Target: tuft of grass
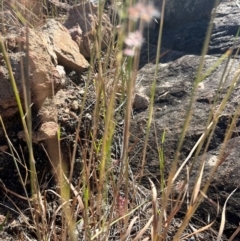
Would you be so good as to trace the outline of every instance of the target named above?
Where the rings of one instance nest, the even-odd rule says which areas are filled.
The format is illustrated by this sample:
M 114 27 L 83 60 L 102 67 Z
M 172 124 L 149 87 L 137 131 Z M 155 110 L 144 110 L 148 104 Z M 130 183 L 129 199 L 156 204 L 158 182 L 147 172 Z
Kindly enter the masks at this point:
M 154 17 L 158 17 L 158 11 L 151 5 L 141 3 L 133 4 L 129 2 L 120 5 L 118 17 L 113 21 L 121 26 L 114 29 L 112 38 L 106 50 L 101 49 L 103 39 L 102 22 L 104 11 L 104 1 L 99 1 L 98 23 L 94 41 L 94 49 L 90 60 L 91 66 L 96 66 L 96 70 L 89 68 L 82 105 L 76 129 L 75 142 L 71 155 L 69 171 L 66 162 L 62 157 L 60 128 L 56 134 L 56 138 L 47 144 L 45 151 L 52 166 L 52 170 L 58 187 L 58 191 L 48 189 L 44 191 L 40 188 L 35 162 L 32 140 L 32 121 L 30 80 L 29 65 L 27 56 L 25 64 L 27 70 L 22 75 L 24 90 L 24 102 L 21 102 L 11 66 L 3 41 L 0 41 L 0 46 L 8 71 L 21 118 L 29 154 L 29 161 L 30 171 L 25 167 L 29 176 L 23 177 L 18 167 L 24 163 L 15 149 L 8 135 L 1 117 L 0 121 L 4 131 L 16 169 L 25 193 L 23 199 L 27 201 L 31 215 L 31 222 L 25 221 L 27 225 L 32 226 L 38 240 L 78 240 L 76 229 L 80 229 L 78 234 L 85 240 L 108 240 L 114 232 L 114 240 L 166 240 L 173 220 L 185 203 L 187 203 L 186 213 L 172 240 L 182 240 L 197 235 L 211 228 L 213 222 L 197 230 L 191 226 L 190 221 L 203 199 L 208 198 L 206 194 L 214 174 L 227 157 L 226 146 L 237 120 L 240 106 L 237 109 L 226 133 L 223 145 L 216 164 L 203 188 L 201 187 L 205 163 L 204 154 L 199 167 L 199 172 L 192 193 L 189 193 L 189 179 L 194 163 L 205 143 L 204 152 L 206 154 L 210 141 L 215 130 L 219 119 L 239 79 L 239 72 L 236 72 L 228 90 L 215 113 L 210 113 L 205 130 L 187 157 L 177 170 L 180 152 L 192 114 L 192 109 L 199 84 L 215 70 L 223 61 L 228 60 L 218 87 L 218 91 L 213 104 L 214 109 L 219 97 L 225 74 L 229 71 L 229 61 L 232 56 L 231 49 L 222 55 L 215 64 L 202 74 L 203 66 L 213 26 L 214 12 L 207 32 L 198 69 L 184 123 L 171 169 L 166 180 L 164 176 L 165 160 L 163 146 L 168 133 L 164 132 L 160 138 L 155 131 L 159 157 L 159 170 L 161 175 L 160 186 L 156 187 L 150 179 L 151 192 L 139 184 L 146 166 L 148 141 L 153 118 L 154 98 L 157 85 L 158 65 L 160 58 L 164 13 L 165 0 L 164 1 L 160 19 L 156 59 L 156 67 L 150 93 L 150 103 L 142 153 L 141 169 L 137 177 L 132 173 L 129 161 L 129 138 L 131 134 L 130 125 L 132 117 L 132 106 L 136 83 L 144 28 Z M 95 103 L 92 116 L 92 127 L 87 140 L 80 135 L 83 118 L 90 87 L 94 87 L 95 95 Z M 122 129 L 122 144 L 120 160 L 111 160 L 111 147 L 114 141 L 114 135 L 118 128 L 118 120 L 116 116 L 119 112 L 123 112 L 124 125 Z M 79 145 L 82 152 L 82 169 L 79 174 L 78 184 L 73 184 L 74 166 Z M 58 205 L 49 219 L 48 215 L 48 201 L 45 195 L 49 192 L 54 195 Z M 24 17 L 23 12 L 12 5 L 12 10 L 23 25 L 33 28 Z M 233 193 L 231 193 L 225 203 L 217 239 L 220 240 L 223 232 L 225 219 L 226 203 Z M 186 178 L 182 183 L 177 183 L 177 176 L 188 165 Z M 31 195 L 28 194 L 26 181 L 29 177 L 31 185 Z M 188 225 L 192 231 L 191 235 L 183 235 Z M 178 189 L 178 194 L 176 198 L 172 199 L 174 187 Z M 104 132 L 100 138 L 98 131 L 103 123 Z M 60 226 L 61 230 L 59 235 L 57 217 L 61 216 Z M 27 32 L 26 57 L 29 53 L 28 44 L 28 30 Z M 6 220 L 0 226 L 0 232 L 3 228 Z M 5 190 L 18 197 L 5 187 Z M 237 229 L 231 240 L 237 235 Z M 188 163 L 193 156 L 193 163 Z M 32 11 L 25 7 L 24 11 Z

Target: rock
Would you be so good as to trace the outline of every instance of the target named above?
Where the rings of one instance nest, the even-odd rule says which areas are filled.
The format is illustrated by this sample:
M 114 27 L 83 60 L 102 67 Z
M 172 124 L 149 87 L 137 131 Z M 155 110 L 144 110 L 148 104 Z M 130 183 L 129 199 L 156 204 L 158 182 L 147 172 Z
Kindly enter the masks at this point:
M 29 29 L 29 50 L 28 65 L 30 73 L 30 79 L 32 95 L 32 100 L 37 107 L 37 110 L 41 108 L 42 104 L 46 98 L 52 96 L 52 94 L 65 84 L 66 78 L 64 68 L 57 65 L 59 63 L 66 68 L 71 70 L 82 71 L 89 67 L 89 63 L 85 59 L 79 52 L 79 48 L 75 42 L 71 38 L 67 29 L 62 25 L 53 20 L 48 22 L 43 28 L 43 32 L 38 32 L 32 29 Z M 17 34 L 12 34 L 5 37 L 5 42 L 7 47 L 10 52 L 9 57 L 20 97 L 23 99 L 23 94 L 21 62 L 25 57 L 26 43 L 26 32 L 20 29 Z M 2 57 L 1 58 L 1 63 L 0 74 L 1 78 L 0 87 L 0 113 L 3 118 L 7 118 L 11 117 L 18 112 L 18 109 L 9 79 L 8 72 Z
M 4 3 L 9 7 L 9 9 L 15 18 L 15 21 L 23 22 L 27 22 L 29 26 L 34 27 L 36 27 L 42 24 L 43 14 L 44 6 L 42 1 L 40 0 L 11 0 Z M 13 5 L 14 7 L 14 8 L 12 7 Z
M 46 122 L 42 124 L 36 136 L 37 137 L 36 141 L 39 142 L 39 141 L 43 141 L 51 139 L 56 138 L 59 126 L 58 125 L 56 122 Z
M 56 68 L 61 78 L 61 85 L 65 86 L 66 84 L 66 73 L 64 67 L 60 65 L 57 65 Z
M 69 10 L 70 6 L 69 4 L 65 2 L 63 3 L 64 2 L 59 2 L 59 0 L 48 0 L 48 3 L 49 1 L 51 7 L 49 8 L 52 9 L 56 9 L 60 12 L 67 12 Z
M 165 179 L 168 175 L 176 152 L 179 139 L 184 125 L 192 91 L 197 69 L 199 65 L 201 56 L 184 54 L 184 56 L 172 61 L 168 58 L 167 63 L 162 63 L 158 65 L 158 71 L 156 89 L 154 100 L 153 118 L 150 130 L 145 163 L 144 176 L 151 176 L 157 185 L 161 177 L 159 163 L 159 145 L 164 152 L 164 161 Z M 191 110 L 191 117 L 179 156 L 179 161 L 178 168 L 187 157 L 198 140 L 204 132 L 207 125 L 209 116 L 213 113 L 216 114 L 221 102 L 225 97 L 231 86 L 235 76 L 239 76 L 239 63 L 238 59 L 230 59 L 229 65 L 226 73 L 231 70 L 225 77 L 220 88 L 221 90 L 216 100 L 220 81 L 222 77 L 227 60 L 226 59 L 205 79 L 196 91 Z M 239 136 L 240 132 L 240 122 L 238 117 L 232 134 L 233 139 L 229 141 L 225 153 L 229 155 L 217 172 L 207 194 L 210 200 L 214 202 L 220 202 L 220 208 L 222 208 L 228 196 L 238 185 L 240 172 L 239 171 L 238 153 L 239 139 L 233 138 Z M 222 111 L 214 132 L 210 141 L 206 158 L 206 167 L 204 171 L 204 183 L 209 176 L 211 169 L 208 160 L 215 156 L 217 157 L 230 123 L 234 116 L 240 103 L 240 83 L 237 81 L 234 89 L 229 97 L 225 107 Z M 144 146 L 144 142 L 136 141 L 136 135 L 139 140 L 145 140 L 145 134 L 149 112 L 146 110 L 139 113 L 135 113 L 131 125 L 130 148 L 129 157 L 132 170 L 135 175 L 138 175 L 141 168 L 142 158 L 142 151 Z M 240 220 L 238 213 L 239 207 L 239 189 L 228 202 L 226 227 L 236 228 Z M 141 84 L 146 94 L 150 97 L 151 89 L 151 84 L 150 80 L 154 78 L 156 65 L 149 63 L 139 71 L 137 82 L 141 79 Z M 205 199 L 197 213 L 198 217 L 207 222 L 207 214 L 209 213 L 212 221 L 216 216 L 218 206 L 214 206 Z M 204 67 L 201 73 L 204 73 L 220 59 L 217 57 L 209 55 L 205 56 Z M 196 164 L 196 168 L 192 174 L 193 180 L 196 180 L 197 171 L 200 165 Z M 172 50 L 171 55 L 174 59 L 181 54 Z M 219 216 L 214 225 L 217 231 L 220 224 Z M 148 185 L 148 180 L 143 177 L 141 182 L 145 185 Z M 160 145 L 163 134 L 164 136 L 164 143 Z M 200 154 L 204 153 L 202 148 Z M 184 174 L 186 178 L 186 169 Z
M 75 111 L 79 109 L 79 105 L 77 100 L 73 100 L 72 104 L 71 105 L 71 109 L 75 110 Z
M 15 98 L 10 81 L 9 80 L 9 75 L 6 67 L 1 55 L 0 77 L 1 81 L 0 82 L 0 115 L 4 118 L 13 116 L 18 110 Z M 22 57 L 23 57 L 24 53 L 19 53 L 15 55 L 14 54 L 9 56 L 9 57 L 16 82 L 17 87 L 20 94 L 22 97 L 23 90 L 21 84 L 21 83 L 20 62 Z
M 53 49 L 56 55 L 58 64 L 59 64 L 70 70 L 81 71 L 86 70 L 89 66 L 89 64 L 83 56 L 83 55 L 79 53 L 79 48 L 75 41 L 73 41 L 68 31 L 64 26 L 53 19 L 51 19 L 42 28 L 42 30 L 46 39 L 48 43 L 48 47 Z
M 53 139 L 55 139 L 57 136 L 57 132 L 59 127 L 57 123 L 55 122 L 46 122 L 44 123 L 43 123 L 37 132 L 33 132 L 32 135 L 32 140 L 35 144 L 36 143 L 44 141 L 47 141 Z M 22 140 L 26 141 L 25 135 L 24 131 L 20 131 L 19 133 L 18 131 L 18 138 Z
M 58 120 L 57 113 L 57 109 L 55 105 L 56 105 L 54 99 L 48 98 L 46 98 L 43 104 L 38 112 L 38 118 L 39 118 L 41 123 L 50 122 L 57 122 Z
M 73 40 L 77 43 L 80 49 L 80 53 L 86 58 L 90 58 L 93 54 L 92 52 L 95 44 L 94 42 L 97 37 L 97 28 L 99 24 L 98 19 L 98 7 L 90 2 L 86 2 L 81 4 L 78 4 L 70 8 L 68 18 L 64 24 L 64 25 L 69 31 L 71 35 Z M 103 49 L 107 48 L 113 36 L 112 33 L 112 26 L 109 19 L 108 14 L 107 16 L 104 12 L 101 17 L 101 39 L 102 37 L 101 44 L 101 48 Z
M 216 13 L 217 13 L 216 17 L 214 20 L 214 26 L 209 46 L 209 53 L 214 54 L 221 54 L 228 50 L 229 49 L 233 49 L 236 51 L 238 50 L 240 42 L 240 36 L 236 34 L 238 32 L 240 23 L 240 10 L 239 6 L 236 1 L 226 1 L 222 3 L 221 3 L 217 9 Z
M 51 57 L 48 51 L 48 47 L 43 35 L 39 32 L 36 32 L 30 29 L 29 30 L 29 65 L 31 77 L 33 100 L 38 106 L 41 106 L 46 97 L 52 96 L 52 93 L 57 90 L 61 88 L 61 78 L 56 68 L 52 62 Z
M 0 31 L 2 35 L 6 35 L 7 32 L 8 34 L 13 31 L 20 27 L 21 25 L 19 21 L 17 21 L 15 17 L 11 11 L 12 10 L 6 9 L 2 9 L 5 11 L 1 11 L 0 14 Z
M 27 12 L 31 12 L 32 14 L 38 16 L 36 17 L 41 17 L 43 13 L 43 4 L 41 0 L 20 0 L 14 1 L 16 0 L 9 0 L 14 4 L 19 4 L 23 5 L 26 11 Z
M 200 60 L 200 56 L 192 55 L 186 55 L 178 59 L 164 64 L 159 64 L 158 69 L 157 82 L 154 99 L 154 124 L 160 137 L 166 130 L 166 137 L 164 146 L 166 146 L 165 153 L 167 159 L 171 160 L 175 152 L 178 138 L 182 130 L 186 112 L 188 108 L 191 93 L 196 73 Z M 212 103 L 215 97 L 216 93 L 226 62 L 226 59 L 210 76 L 203 81 L 204 88 L 198 88 L 195 94 L 195 101 L 192 107 L 192 117 L 190 122 L 181 154 L 182 158 L 186 157 L 193 147 L 196 141 L 204 131 L 209 115 L 212 110 Z M 237 83 L 236 87 L 229 100 L 226 107 L 222 113 L 224 115 L 220 117 L 216 132 L 210 145 L 210 149 L 216 148 L 222 143 L 227 126 L 227 123 L 232 117 L 236 107 L 240 101 L 240 89 L 238 89 L 239 83 Z M 151 84 L 150 80 L 154 79 L 156 65 L 152 64 L 148 64 L 139 71 L 138 77 L 141 81 L 142 88 L 149 98 L 151 94 Z M 231 60 L 229 64 L 232 68 L 230 73 L 222 86 L 222 90 L 215 108 L 216 109 L 220 102 L 224 97 L 228 90 L 234 75 L 238 69 L 238 60 Z M 140 136 L 139 129 L 140 125 L 148 116 L 148 110 L 136 114 L 132 126 Z M 205 63 L 203 72 L 216 63 L 219 57 L 209 56 L 205 56 Z M 150 158 L 153 162 L 158 157 L 152 154 L 148 158 L 149 160 L 147 164 L 149 169 L 154 171 L 156 167 L 151 163 Z M 152 136 L 154 136 L 154 128 L 152 130 Z M 155 165 L 160 165 L 157 161 Z M 236 128 L 236 134 L 238 133 Z M 173 56 L 174 52 L 172 51 Z
M 236 36 L 240 23 L 240 15 L 239 8 L 235 2 L 229 1 L 225 1 L 220 4 L 216 10 L 216 17 L 213 22 L 213 29 L 210 41 L 209 43 L 208 54 L 222 54 L 231 48 L 237 50 L 240 43 L 240 37 Z M 181 26 L 179 26 L 173 29 L 166 28 L 163 35 L 162 42 L 163 46 L 170 49 L 175 50 L 182 51 L 188 53 L 201 54 L 205 38 L 209 20 L 204 19 L 200 19 L 194 22 L 189 22 Z
M 25 31 L 20 30 L 19 35 L 14 35 L 10 38 L 6 38 L 7 42 L 7 46 L 10 46 L 10 50 L 9 57 L 14 75 L 19 94 L 21 99 L 23 99 L 22 72 L 21 63 L 23 59 L 23 66 L 26 70 L 26 64 L 28 64 L 30 75 L 30 81 L 31 85 L 30 88 L 32 92 L 32 100 L 39 109 L 45 99 L 45 98 L 51 96 L 54 91 L 58 90 L 61 86 L 61 78 L 57 70 L 53 64 L 50 55 L 49 56 L 47 45 L 41 33 L 35 31 L 29 28 L 29 51 L 28 62 L 25 61 L 26 56 L 25 54 L 26 48 Z M 1 64 L 0 73 L 1 78 L 0 87 L 0 114 L 4 118 L 8 118 L 14 115 L 18 110 L 11 84 L 9 80 L 8 72 L 4 61 L 2 57 L 1 58 L 0 66 Z M 20 51 L 21 48 L 23 52 Z M 9 41 L 11 42 L 9 45 Z
M 193 22 L 200 19 L 207 18 L 209 19 L 211 15 L 212 10 L 214 6 L 215 0 L 200 0 L 202 1 L 196 0 L 167 0 L 166 3 L 164 13 L 164 25 L 167 27 L 172 27 L 174 28 L 180 25 L 187 23 Z M 156 7 L 157 8 L 159 7 L 157 6 L 162 6 L 163 0 L 155 0 L 154 3 Z M 161 10 L 162 12 L 162 8 L 160 8 Z
M 145 109 L 147 109 L 149 105 L 149 100 L 148 96 L 147 96 L 143 93 L 135 93 L 133 102 L 133 106 L 134 108 L 139 110 L 140 108 L 140 110 Z
M 156 89 L 154 100 L 153 120 L 150 130 L 146 158 L 145 175 L 150 175 L 157 185 L 161 177 L 159 163 L 159 146 L 164 152 L 165 179 L 168 176 L 177 148 L 189 105 L 191 92 L 193 88 L 196 72 L 200 62 L 200 56 L 204 42 L 209 21 L 208 19 L 201 19 L 186 23 L 173 28 L 165 28 L 163 35 L 160 64 L 156 66 L 154 58 L 157 50 L 151 44 L 150 54 L 153 58 L 151 63 L 146 64 L 147 54 L 145 58 L 145 62 L 141 62 L 141 67 L 138 77 L 145 92 L 150 98 L 151 88 L 151 82 L 154 78 L 155 68 L 158 69 Z M 216 17 L 213 21 L 213 30 L 209 44 L 208 53 L 205 57 L 202 75 L 219 60 L 220 56 L 229 50 L 234 50 L 233 55 L 229 57 L 228 67 L 224 75 L 227 62 L 227 58 L 214 69 L 209 76 L 198 85 L 191 109 L 191 117 L 179 156 L 178 168 L 188 155 L 205 130 L 209 117 L 212 113 L 216 114 L 220 104 L 230 89 L 235 76 L 239 76 L 239 53 L 237 52 L 240 42 L 240 37 L 236 37 L 239 26 L 239 8 L 236 1 L 223 1 L 216 9 Z M 219 230 L 224 202 L 233 190 L 239 186 L 240 173 L 238 157 L 240 124 L 238 116 L 232 132 L 232 138 L 227 142 L 224 154 L 225 158 L 215 174 L 205 198 L 196 212 L 195 217 L 208 223 L 214 220 L 213 230 Z M 205 164 L 202 187 L 211 174 L 212 166 L 217 160 L 230 124 L 239 107 L 240 99 L 240 84 L 238 80 L 227 101 L 216 126 L 205 154 L 202 148 L 190 176 L 190 182 L 189 193 L 192 194 L 193 185 L 197 177 L 200 160 L 204 158 Z M 145 131 L 147 127 L 148 110 L 134 115 L 131 125 L 130 150 L 129 157 L 134 174 L 138 174 L 141 167 L 142 153 L 143 146 L 140 142 L 146 138 Z M 239 208 L 239 190 L 237 189 L 233 196 L 228 200 L 224 233 L 229 239 L 240 223 Z M 179 176 L 179 181 L 173 185 L 176 190 L 186 176 L 186 167 Z M 156 43 L 157 37 L 154 37 L 155 31 L 149 33 L 151 37 L 150 44 Z M 143 177 L 142 182 L 148 186 L 148 181 Z M 143 48 L 142 49 L 143 57 L 147 51 Z M 161 145 L 161 139 L 164 134 L 164 143 Z M 186 205 L 181 212 L 186 212 Z M 139 141 L 136 146 L 136 135 Z M 186 164 L 190 166 L 192 159 Z M 192 219 L 192 222 L 202 225 Z M 217 99 L 218 87 L 220 91 Z M 220 210 L 218 214 L 218 202 Z M 237 240 L 240 238 L 238 234 Z

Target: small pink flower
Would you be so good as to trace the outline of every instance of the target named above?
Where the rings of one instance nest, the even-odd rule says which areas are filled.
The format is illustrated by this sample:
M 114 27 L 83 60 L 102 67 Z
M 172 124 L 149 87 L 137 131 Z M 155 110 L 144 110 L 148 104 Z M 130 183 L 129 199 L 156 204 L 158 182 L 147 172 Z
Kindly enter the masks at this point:
M 124 51 L 123 53 L 128 56 L 134 56 L 136 49 L 141 47 L 142 43 L 143 43 L 143 39 L 142 35 L 140 31 L 137 31 L 129 33 L 125 40 L 126 41 L 124 41 L 127 46 L 127 47 Z
M 125 44 L 129 47 L 141 47 L 142 43 L 143 43 L 143 39 L 142 35 L 140 31 L 137 31 L 129 33 L 127 37 L 124 42 L 125 42 Z
M 137 21 L 140 17 L 141 8 L 142 8 L 145 6 L 141 3 L 139 3 L 135 5 L 128 8 L 128 10 L 129 18 L 135 21 Z
M 136 21 L 139 19 L 140 19 L 148 23 L 154 18 L 156 18 L 160 17 L 160 12 L 157 10 L 155 8 L 152 4 L 147 4 L 147 5 L 140 2 L 136 4 L 128 9 L 129 18 L 135 21 Z
M 127 48 L 122 52 L 127 56 L 133 57 L 135 53 L 135 49 L 133 48 Z
M 117 201 L 117 210 L 119 217 L 123 216 L 125 213 L 125 206 L 128 202 L 127 198 L 123 196 L 121 196 L 119 195 L 116 201 Z

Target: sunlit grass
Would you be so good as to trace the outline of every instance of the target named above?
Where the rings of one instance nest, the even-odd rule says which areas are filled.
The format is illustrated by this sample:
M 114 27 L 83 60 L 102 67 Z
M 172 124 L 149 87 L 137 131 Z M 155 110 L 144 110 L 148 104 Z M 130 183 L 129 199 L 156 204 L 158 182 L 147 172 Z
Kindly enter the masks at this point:
M 182 207 L 188 194 L 189 175 L 180 186 L 178 196 L 174 201 L 172 197 L 172 190 L 177 184 L 177 178 L 182 169 L 188 164 L 190 173 L 195 160 L 204 146 L 204 153 L 199 166 L 199 172 L 192 192 L 189 196 L 186 213 L 173 239 L 177 241 L 181 239 L 183 234 L 200 203 L 205 197 L 212 180 L 213 175 L 224 160 L 225 145 L 230 138 L 238 116 L 239 106 L 235 112 L 224 139 L 223 146 L 218 158 L 219 160 L 213 168 L 210 176 L 203 188 L 201 186 L 205 162 L 204 158 L 220 117 L 239 79 L 239 72 L 235 73 L 227 93 L 221 102 L 216 112 L 209 115 L 204 132 L 196 143 L 189 155 L 179 166 L 179 157 L 192 115 L 192 110 L 197 90 L 202 81 L 210 75 L 221 64 L 232 56 L 232 51 L 228 51 L 203 73 L 204 61 L 211 35 L 215 13 L 213 13 L 206 36 L 199 65 L 185 116 L 185 121 L 181 133 L 172 166 L 167 178 L 165 178 L 165 159 L 163 146 L 168 134 L 165 130 L 161 137 L 155 132 L 159 158 L 160 186 L 156 187 L 149 178 L 151 189 L 146 194 L 143 187 L 134 181 L 129 162 L 129 138 L 131 134 L 130 126 L 132 118 L 132 105 L 139 65 L 141 45 L 143 44 L 143 32 L 147 24 L 160 14 L 154 7 L 140 3 L 127 6 L 122 4 L 119 10 L 119 26 L 113 30 L 113 37 L 106 50 L 101 50 L 102 34 L 102 16 L 104 12 L 104 2 L 99 3 L 98 24 L 94 41 L 94 49 L 90 60 L 91 66 L 96 66 L 97 70 L 89 68 L 83 100 L 76 130 L 75 144 L 71 156 L 70 171 L 67 163 L 62 159 L 61 148 L 61 134 L 59 129 L 54 140 L 48 143 L 45 151 L 51 163 L 56 182 L 59 187 L 59 193 L 53 192 L 56 198 L 60 203 L 49 222 L 47 218 L 47 199 L 42 195 L 36 170 L 32 140 L 32 125 L 30 80 L 28 70 L 26 77 L 23 73 L 24 103 L 21 102 L 9 59 L 3 41 L 1 41 L 0 46 L 9 75 L 10 80 L 22 122 L 29 154 L 29 172 L 31 187 L 31 195 L 28 195 L 25 182 L 18 167 L 21 160 L 5 130 L 2 118 L 0 120 L 22 185 L 27 199 L 38 240 L 60 240 L 56 233 L 56 216 L 61 212 L 61 240 L 77 240 L 76 227 L 81 226 L 81 234 L 85 240 L 108 240 L 110 233 L 114 229 L 119 236 L 119 240 L 127 240 L 134 228 L 135 223 L 139 221 L 139 228 L 134 235 L 133 240 L 166 240 L 172 220 Z M 79 181 L 77 186 L 73 186 L 72 181 L 81 125 L 83 121 L 83 114 L 90 87 L 93 83 L 96 99 L 92 117 L 92 126 L 86 146 L 83 150 L 82 170 L 79 174 Z M 142 153 L 141 169 L 138 175 L 139 184 L 146 166 L 148 142 L 153 120 L 154 98 L 157 85 L 158 65 L 160 58 L 163 27 L 164 11 L 160 15 L 159 34 L 156 55 L 156 66 L 150 92 L 150 104 L 148 110 L 148 116 Z M 122 106 L 124 114 L 123 118 L 124 122 L 121 155 L 119 162 L 119 172 L 116 176 L 111 157 L 111 149 L 117 124 L 115 117 L 115 110 Z M 213 105 L 213 109 L 220 94 L 221 85 L 226 72 L 229 68 L 229 62 L 227 61 Z M 16 8 L 12 7 L 21 23 L 33 27 Z M 218 241 L 222 235 L 225 219 L 225 204 L 221 226 L 219 230 Z M 104 124 L 104 133 L 99 141 L 98 132 L 102 119 Z M 139 220 L 138 212 L 146 212 L 147 205 L 151 211 L 151 215 L 143 214 L 143 220 Z M 193 233 L 201 232 L 209 228 L 210 224 Z M 117 100 L 117 96 L 121 96 L 121 104 Z M 110 71 L 114 72 L 112 75 L 106 74 Z M 189 163 L 193 156 L 193 165 Z M 104 62 L 100 61 L 105 54 Z M 27 55 L 29 50 L 27 42 Z M 169 212 L 169 204 L 172 208 Z M 3 228 L 4 222 L 0 227 Z M 76 218 L 80 215 L 80 219 Z

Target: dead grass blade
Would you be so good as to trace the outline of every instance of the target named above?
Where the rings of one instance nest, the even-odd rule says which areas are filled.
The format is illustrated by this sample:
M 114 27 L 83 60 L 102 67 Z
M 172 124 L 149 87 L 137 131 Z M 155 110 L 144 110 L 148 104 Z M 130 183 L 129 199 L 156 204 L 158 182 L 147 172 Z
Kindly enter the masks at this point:
M 178 169 L 175 174 L 172 180 L 172 184 L 174 182 L 183 168 L 190 159 L 191 158 L 193 154 L 196 150 L 198 146 L 201 142 L 207 133 L 205 131 L 198 140 L 185 160 Z M 213 122 L 211 122 L 208 126 L 206 130 L 209 131 L 211 128 L 213 124 Z
M 164 223 L 164 231 L 161 235 L 162 239 L 160 240 L 166 240 L 167 234 L 171 221 L 178 212 L 180 209 L 185 199 L 185 197 L 187 193 L 187 188 L 183 189 L 181 193 L 180 192 L 176 201 L 176 203 L 173 208 L 170 214 L 165 218 L 167 220 Z M 162 228 L 161 225 L 158 229 Z
M 220 226 L 218 235 L 217 240 L 218 241 L 222 240 L 221 239 L 221 237 L 223 233 L 225 223 L 226 219 L 226 206 L 229 199 L 234 193 L 237 189 L 237 188 L 233 190 L 228 197 L 225 202 L 222 213 L 222 217 Z
M 146 224 L 137 235 L 132 241 L 136 241 L 140 239 L 147 230 L 151 223 L 152 223 L 153 219 L 154 216 L 152 215 L 148 222 Z M 148 237 L 147 241 L 149 239 Z
M 205 164 L 204 163 L 206 162 L 203 162 L 203 165 L 202 165 L 200 173 L 195 186 L 193 191 L 192 202 L 193 203 L 195 202 L 199 193 L 201 187 L 201 183 L 204 169 Z
M 49 241 L 53 233 L 56 223 L 56 219 L 57 215 L 63 207 L 67 204 L 68 204 L 68 203 L 70 200 L 66 201 L 65 201 L 62 203 L 60 205 L 57 209 L 53 214 L 53 217 L 51 221 L 50 228 L 50 232 L 48 234 L 49 238 L 48 239 Z M 57 193 L 54 194 L 57 195 Z
M 240 233 L 240 224 L 239 226 L 235 231 L 228 241 L 233 241 L 237 234 Z
M 190 234 L 183 237 L 181 238 L 184 240 L 185 240 L 193 236 L 194 235 L 198 234 L 210 228 L 214 223 L 214 222 L 211 223 L 197 230 Z
M 154 184 L 149 177 L 149 180 L 151 187 L 153 195 L 152 201 L 153 215 L 153 221 L 152 232 L 151 237 L 152 235 L 152 240 L 157 240 L 158 236 L 158 222 L 157 205 L 157 193 L 156 188 Z
M 123 236 L 122 236 L 120 240 L 122 241 L 127 240 L 128 235 L 129 236 L 131 231 L 134 224 L 138 218 L 139 217 L 134 217 L 131 221 L 127 230 Z
M 76 189 L 72 184 L 73 183 L 70 183 L 68 179 L 64 173 L 63 176 L 66 182 L 69 184 L 70 188 L 74 194 L 77 199 L 77 200 L 79 204 L 79 209 L 82 211 L 84 209 L 84 205 L 82 199 L 79 194 L 79 193 Z
M 112 222 L 108 228 L 119 222 L 121 220 L 122 220 L 128 216 L 130 216 L 132 214 L 147 202 L 148 201 L 146 201 L 142 203 L 135 208 L 131 210 L 131 211 L 117 219 Z M 91 240 L 95 240 L 99 235 L 107 230 L 106 226 L 104 227 L 98 231 L 95 235 L 91 237 Z

